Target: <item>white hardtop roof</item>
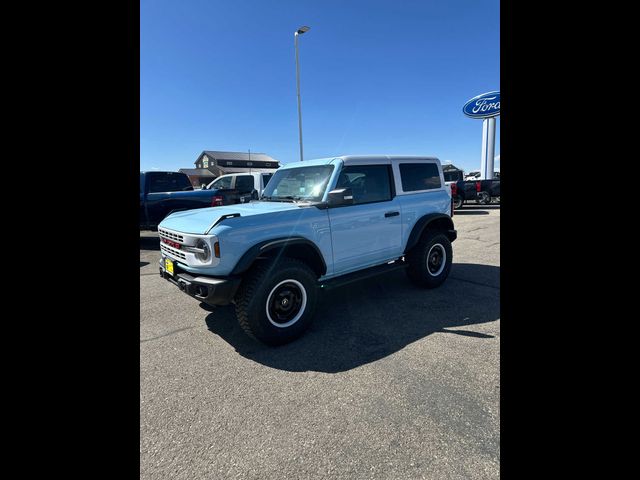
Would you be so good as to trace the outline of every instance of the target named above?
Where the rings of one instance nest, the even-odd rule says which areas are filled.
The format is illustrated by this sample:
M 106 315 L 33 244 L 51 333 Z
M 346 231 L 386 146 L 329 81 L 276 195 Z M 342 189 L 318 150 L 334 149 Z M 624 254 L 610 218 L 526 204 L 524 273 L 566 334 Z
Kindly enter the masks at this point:
M 418 161 L 422 160 L 440 162 L 440 160 L 436 157 L 413 155 L 343 155 L 345 156 L 331 157 L 301 161 L 294 161 L 283 165 L 281 168 L 294 168 L 304 166 L 313 166 L 329 164 L 337 160 L 342 160 L 345 165 L 358 165 L 370 163 L 379 164 L 389 164 L 400 161 Z
M 412 160 L 420 160 L 435 161 L 439 162 L 439 158 L 435 157 L 413 155 L 348 155 L 337 157 L 336 158 L 342 159 L 345 165 L 366 163 L 371 162 L 387 164 L 394 162 Z

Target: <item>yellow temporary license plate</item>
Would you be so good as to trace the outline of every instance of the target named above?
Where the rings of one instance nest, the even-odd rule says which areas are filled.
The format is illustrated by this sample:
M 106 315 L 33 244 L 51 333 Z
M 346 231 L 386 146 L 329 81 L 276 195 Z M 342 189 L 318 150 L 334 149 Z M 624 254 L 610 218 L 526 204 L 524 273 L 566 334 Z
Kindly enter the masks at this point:
M 165 268 L 166 272 L 172 275 L 174 275 L 174 267 L 173 262 L 171 259 L 167 258 L 165 258 Z

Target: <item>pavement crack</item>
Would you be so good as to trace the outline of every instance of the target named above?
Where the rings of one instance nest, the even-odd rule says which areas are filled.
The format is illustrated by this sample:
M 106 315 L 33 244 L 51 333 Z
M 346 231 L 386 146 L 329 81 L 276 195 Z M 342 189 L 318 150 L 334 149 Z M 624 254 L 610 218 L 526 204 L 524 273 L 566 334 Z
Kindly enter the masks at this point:
M 192 326 L 190 327 L 185 327 L 180 329 L 174 330 L 164 334 L 158 336 L 140 340 L 140 343 L 143 343 L 161 338 L 172 335 L 179 332 L 195 328 L 197 328 L 196 326 Z
M 469 283 L 494 289 L 499 290 L 500 290 L 500 287 L 479 282 L 466 279 L 460 278 L 453 276 L 450 275 L 449 278 L 460 281 Z

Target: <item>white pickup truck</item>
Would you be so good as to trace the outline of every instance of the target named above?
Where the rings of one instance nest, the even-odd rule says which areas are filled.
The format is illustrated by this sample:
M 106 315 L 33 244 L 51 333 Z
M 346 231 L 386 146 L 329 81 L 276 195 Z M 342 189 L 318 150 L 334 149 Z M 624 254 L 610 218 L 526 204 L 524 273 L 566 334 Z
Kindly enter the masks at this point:
M 213 206 L 218 206 L 236 203 L 245 203 L 250 201 L 259 199 L 270 178 L 273 176 L 273 172 L 253 172 L 251 173 L 237 173 L 222 175 L 206 186 L 206 190 L 219 190 L 219 195 L 214 197 Z

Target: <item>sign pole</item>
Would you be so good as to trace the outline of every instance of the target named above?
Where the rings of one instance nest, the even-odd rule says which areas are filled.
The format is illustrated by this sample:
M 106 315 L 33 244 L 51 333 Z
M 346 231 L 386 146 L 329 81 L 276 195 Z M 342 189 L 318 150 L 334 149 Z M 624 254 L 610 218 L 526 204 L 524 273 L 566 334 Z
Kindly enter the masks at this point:
M 480 179 L 493 179 L 494 177 L 495 140 L 496 122 L 496 118 L 493 117 L 483 119 L 482 155 L 481 160 L 481 174 Z

